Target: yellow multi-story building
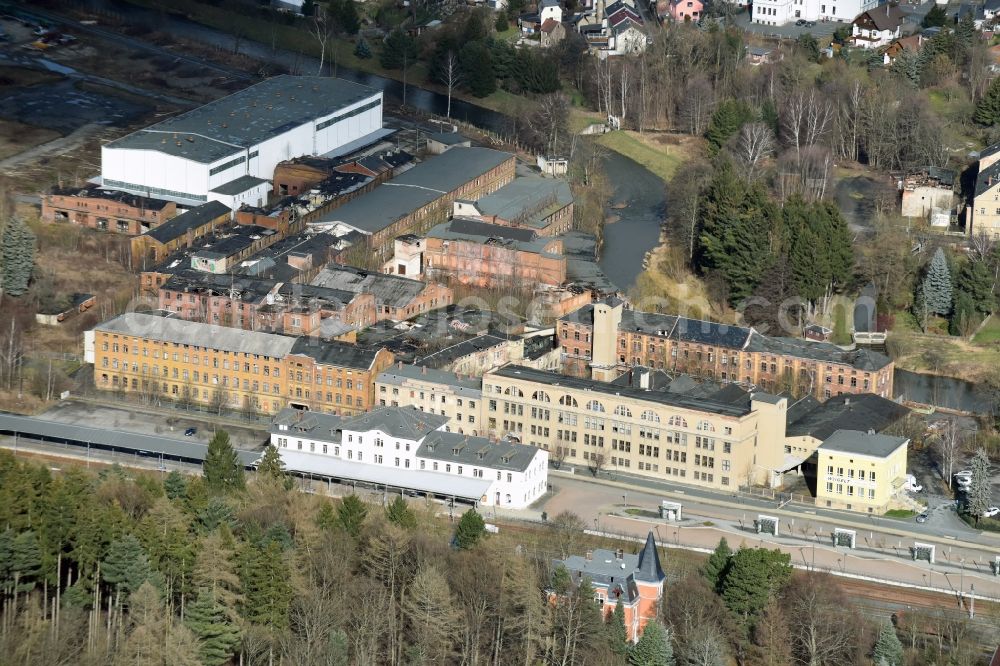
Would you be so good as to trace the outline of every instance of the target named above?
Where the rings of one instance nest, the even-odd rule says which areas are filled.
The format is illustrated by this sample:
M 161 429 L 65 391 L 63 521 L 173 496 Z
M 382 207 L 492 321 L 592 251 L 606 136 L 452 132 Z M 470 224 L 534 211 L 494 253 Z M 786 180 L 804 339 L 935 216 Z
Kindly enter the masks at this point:
M 817 482 L 816 505 L 824 507 L 880 514 L 893 507 L 893 500 L 902 492 L 906 477 L 908 438 L 850 430 L 838 430 L 825 440 L 817 450 Z
M 784 450 L 787 398 L 762 393 L 749 393 L 730 386 L 706 396 L 656 390 L 566 376 L 519 366 L 506 366 L 483 376 L 484 423 L 488 436 L 512 437 L 550 452 L 551 459 L 558 464 L 587 466 L 595 472 L 612 470 L 724 490 L 732 490 L 748 485 L 778 486 L 787 463 Z
M 85 333 L 85 358 L 94 364 L 94 382 L 98 389 L 137 393 L 179 401 L 272 414 L 287 406 L 352 415 L 368 410 L 374 403 L 374 378 L 392 362 L 392 354 L 385 349 L 369 350 L 343 343 L 242 330 L 143 313 L 126 313 L 103 323 Z
M 995 239 L 1000 237 L 1000 144 L 995 144 L 981 151 L 978 166 L 978 172 L 971 206 L 967 210 L 966 230 L 971 235 L 977 235 L 981 232 Z
M 376 403 L 380 406 L 392 406 L 413 407 L 427 413 L 447 416 L 449 420 L 445 427 L 446 431 L 477 436 L 482 432 L 482 379 L 474 376 L 401 363 L 395 363 L 379 374 L 375 382 Z

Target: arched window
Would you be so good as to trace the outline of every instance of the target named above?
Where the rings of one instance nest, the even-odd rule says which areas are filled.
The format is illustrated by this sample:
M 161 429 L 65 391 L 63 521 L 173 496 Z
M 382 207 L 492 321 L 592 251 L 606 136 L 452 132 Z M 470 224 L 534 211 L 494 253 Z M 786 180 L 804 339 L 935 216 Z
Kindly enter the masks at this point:
M 532 399 L 535 400 L 546 403 L 550 403 L 550 398 L 546 392 L 542 391 L 537 391 L 532 394 Z
M 630 409 L 623 405 L 619 405 L 614 409 L 614 414 L 620 416 L 631 417 L 632 415 Z
M 650 410 L 644 410 L 641 415 L 641 420 L 659 423 L 660 421 L 660 417 L 654 411 Z
M 710 422 L 706 421 L 700 421 L 697 426 L 697 430 L 702 431 L 711 432 L 715 432 L 715 427 Z
M 669 418 L 668 425 L 673 426 L 687 428 L 688 426 L 686 419 L 680 416 L 672 416 Z
M 591 411 L 604 413 L 606 411 L 603 405 L 599 401 L 595 400 L 591 400 L 586 406 L 587 410 Z
M 563 395 L 559 400 L 559 405 L 574 407 L 578 407 L 578 403 L 572 396 L 568 395 Z
M 515 397 L 525 397 L 522 391 L 516 387 L 507 387 L 504 391 L 504 395 L 511 395 Z

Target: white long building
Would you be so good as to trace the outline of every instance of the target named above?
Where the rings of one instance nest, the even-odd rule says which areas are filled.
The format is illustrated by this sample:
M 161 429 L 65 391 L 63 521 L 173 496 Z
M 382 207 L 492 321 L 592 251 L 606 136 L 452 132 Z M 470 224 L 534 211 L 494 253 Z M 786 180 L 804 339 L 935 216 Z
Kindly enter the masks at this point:
M 279 452 L 287 471 L 340 482 L 357 482 L 383 488 L 410 491 L 484 505 L 517 509 L 525 508 L 545 494 L 547 487 L 548 453 L 536 447 L 504 441 L 497 441 L 445 431 L 448 416 L 425 413 L 411 407 L 382 407 L 358 416 L 345 418 L 323 413 L 284 409 L 272 421 L 270 440 Z
M 862 13 L 878 6 L 880 0 L 755 0 L 752 4 L 752 21 L 757 24 L 779 26 L 794 22 L 800 19 L 808 21 L 833 21 L 849 23 Z
M 382 135 L 382 91 L 337 78 L 282 75 L 264 81 L 229 96 L 125 136 L 102 146 L 102 186 L 194 206 L 214 199 L 234 209 L 245 203 L 256 206 L 265 204 L 275 166 L 283 160 L 306 155 L 338 154 L 374 141 Z

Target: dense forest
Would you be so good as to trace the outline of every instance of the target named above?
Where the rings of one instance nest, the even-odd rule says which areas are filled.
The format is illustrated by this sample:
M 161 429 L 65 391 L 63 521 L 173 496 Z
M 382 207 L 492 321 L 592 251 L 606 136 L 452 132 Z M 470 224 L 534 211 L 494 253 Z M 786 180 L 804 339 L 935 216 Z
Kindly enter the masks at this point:
M 968 625 L 943 614 L 927 614 L 923 621 L 936 627 L 933 641 L 916 631 L 909 635 L 861 618 L 830 576 L 792 571 L 787 553 L 754 548 L 729 549 L 724 541 L 708 560 L 684 551 L 660 552 L 669 579 L 660 615 L 634 647 L 627 644 L 620 609 L 602 618 L 588 581 L 576 583 L 552 561 L 598 546 L 638 550 L 639 544 L 588 537 L 578 517 L 565 513 L 534 529 L 506 528 L 488 535 L 482 517 L 471 509 L 449 521 L 449 507 L 438 502 L 350 496 L 337 500 L 294 490 L 274 448 L 268 449 L 257 471 L 246 479 L 223 432 L 212 441 L 202 476 L 157 475 L 111 467 L 96 473 L 73 466 L 57 470 L 0 452 L 0 568 L 0 661 L 5 664 L 134 664 L 171 666 L 193 664 L 521 664 L 692 665 L 759 664 L 974 663 L 978 655 L 968 640 Z

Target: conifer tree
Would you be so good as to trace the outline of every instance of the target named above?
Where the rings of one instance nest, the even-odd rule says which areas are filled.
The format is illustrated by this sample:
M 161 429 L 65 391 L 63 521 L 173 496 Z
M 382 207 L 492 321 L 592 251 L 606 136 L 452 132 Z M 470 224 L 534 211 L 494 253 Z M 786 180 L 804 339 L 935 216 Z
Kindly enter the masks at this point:
M 721 593 L 722 584 L 731 562 L 732 552 L 725 538 L 723 536 L 715 549 L 703 566 L 701 572 L 711 586 L 717 593 Z
M 745 630 L 750 630 L 757 616 L 767 605 L 771 599 L 787 582 L 791 576 L 790 555 L 779 551 L 760 548 L 742 548 L 733 555 L 730 566 L 723 581 L 722 595 L 727 607 L 742 621 Z
M 991 505 L 992 489 L 990 475 L 990 461 L 985 449 L 979 447 L 970 465 L 972 474 L 967 495 L 967 511 L 974 516 L 978 527 L 979 519 Z
M 367 508 L 362 500 L 356 494 L 351 494 L 344 497 L 337 509 L 337 521 L 340 527 L 346 532 L 353 537 L 358 537 L 367 514 Z
M 107 556 L 102 563 L 101 573 L 104 580 L 125 595 L 130 595 L 151 578 L 151 569 L 148 556 L 139 540 L 134 535 L 128 534 L 111 543 Z
M 20 217 L 11 217 L 7 221 L 0 236 L 0 285 L 0 293 L 5 293 L 11 296 L 21 296 L 27 291 L 33 273 L 36 250 L 36 239 L 34 234 L 25 222 Z
M 185 495 L 187 487 L 187 482 L 183 475 L 176 470 L 172 470 L 164 479 L 164 490 L 167 497 L 172 500 L 181 498 Z
M 468 42 L 460 51 L 460 61 L 462 72 L 462 78 L 471 93 L 477 97 L 485 97 L 496 91 L 496 74 L 490 49 L 484 42 Z
M 381 65 L 386 69 L 401 69 L 414 63 L 417 56 L 417 47 L 415 41 L 405 32 L 397 28 L 390 33 L 384 42 L 380 58 Z
M 977 261 L 967 261 L 960 270 L 957 282 L 958 291 L 967 293 L 975 309 L 984 314 L 992 313 L 996 306 L 996 299 L 993 292 L 993 275 L 989 267 L 985 262 Z
M 417 523 L 416 518 L 405 500 L 402 496 L 396 496 L 386 509 L 386 516 L 389 521 L 405 529 L 411 529 L 415 528 Z
M 360 59 L 368 59 L 372 58 L 372 53 L 368 43 L 363 37 L 358 39 L 354 51 L 354 55 Z
M 945 316 L 951 312 L 952 306 L 952 288 L 951 275 L 943 250 L 939 247 L 933 256 L 921 285 L 921 293 L 924 305 L 929 313 Z
M 471 508 L 464 513 L 459 521 L 455 534 L 454 539 L 455 546 L 461 550 L 467 550 L 473 548 L 486 534 L 485 523 L 481 515 Z
M 269 444 L 265 449 L 262 457 L 257 467 L 257 475 L 265 481 L 288 485 L 291 480 L 286 473 L 284 467 L 284 463 L 277 448 L 273 444 Z
M 199 655 L 204 666 L 219 666 L 228 663 L 240 638 L 240 633 L 237 627 L 230 623 L 226 616 L 226 611 L 215 599 L 211 592 L 203 590 L 194 602 L 186 608 L 184 623 L 193 633 L 199 642 Z
M 608 621 L 608 638 L 611 651 L 615 654 L 621 657 L 627 656 L 629 652 L 629 644 L 625 619 L 624 607 L 620 598 L 618 599 L 615 606 L 614 611 Z
M 897 635 L 893 626 L 888 622 L 883 622 L 880 628 L 878 636 L 872 652 L 872 659 L 876 664 L 880 664 L 884 663 L 888 666 L 901 666 L 903 659 L 903 647 Z
M 242 616 L 249 621 L 275 629 L 284 629 L 288 624 L 288 613 L 293 595 L 286 560 L 278 544 L 272 541 L 263 547 L 253 544 L 246 544 L 239 555 L 239 574 L 243 593 Z
M 658 621 L 653 620 L 646 625 L 639 640 L 630 650 L 628 660 L 629 666 L 674 666 L 674 660 L 669 631 L 662 626 Z
M 209 489 L 218 492 L 227 492 L 243 489 L 245 485 L 244 467 L 230 441 L 228 433 L 223 430 L 218 430 L 209 443 L 203 466 L 203 474 Z
M 987 91 L 977 104 L 973 117 L 976 122 L 982 125 L 991 126 L 1000 122 L 1000 76 L 993 79 Z

